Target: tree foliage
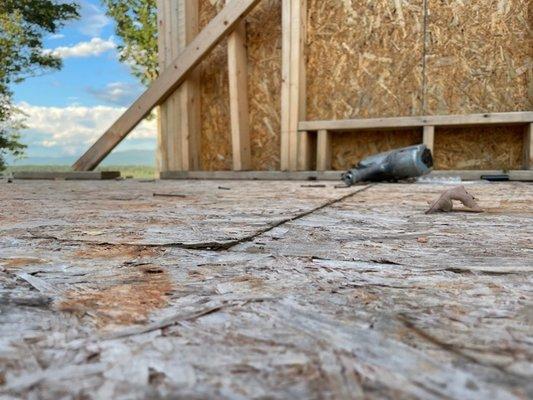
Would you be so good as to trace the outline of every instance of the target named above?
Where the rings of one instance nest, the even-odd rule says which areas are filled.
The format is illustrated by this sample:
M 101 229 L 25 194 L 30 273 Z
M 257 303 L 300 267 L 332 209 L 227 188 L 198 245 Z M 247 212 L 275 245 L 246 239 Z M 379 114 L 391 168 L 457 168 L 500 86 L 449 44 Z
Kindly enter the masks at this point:
M 43 35 L 48 34 L 54 34 L 68 20 L 78 17 L 78 6 L 74 3 L 66 3 L 53 0 L 0 0 L 0 170 L 4 165 L 4 157 L 8 152 L 18 157 L 25 147 L 19 142 L 19 131 L 22 126 L 20 118 L 20 111 L 13 106 L 11 86 L 29 77 L 45 71 L 59 69 L 62 65 L 61 60 L 57 57 L 43 49 Z
M 158 73 L 157 40 L 157 13 L 156 0 L 101 0 L 107 8 L 107 14 L 116 21 L 116 34 L 123 39 L 123 44 L 119 45 L 120 61 L 127 63 L 132 68 L 133 74 L 139 78 L 143 84 L 147 84 L 156 78 Z

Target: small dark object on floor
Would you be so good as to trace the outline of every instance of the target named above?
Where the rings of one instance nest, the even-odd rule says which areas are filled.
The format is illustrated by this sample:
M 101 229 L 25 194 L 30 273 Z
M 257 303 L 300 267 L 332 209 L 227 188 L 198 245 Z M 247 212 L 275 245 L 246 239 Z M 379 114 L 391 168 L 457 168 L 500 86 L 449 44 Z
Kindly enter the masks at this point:
M 464 186 L 458 186 L 453 188 L 452 188 L 445 191 L 436 199 L 432 202 L 430 202 L 430 208 L 424 213 L 429 214 L 441 211 L 444 212 L 448 212 L 452 211 L 453 207 L 453 200 L 458 200 L 470 210 L 467 211 L 478 212 L 484 212 L 479 206 L 472 195 L 467 192 Z
M 7 183 L 13 183 L 13 178 L 9 177 L 8 179 L 7 177 Z
M 497 175 L 481 175 L 481 180 L 494 181 L 494 182 L 503 181 L 509 181 L 509 175 L 505 174 L 499 174 Z
M 182 194 L 164 193 L 153 193 L 153 196 L 156 197 L 173 197 L 186 198 L 186 195 Z
M 358 182 L 398 181 L 421 176 L 430 172 L 433 165 L 433 160 L 431 151 L 425 144 L 420 144 L 377 154 L 367 157 L 359 162 L 355 168 L 353 168 L 342 174 L 341 178 L 348 186 Z
M 218 186 L 218 189 L 221 190 L 230 190 L 232 189 L 228 187 Z
M 309 184 L 305 185 L 306 184 L 302 185 L 299 187 L 314 188 L 324 188 L 327 186 L 324 184 Z

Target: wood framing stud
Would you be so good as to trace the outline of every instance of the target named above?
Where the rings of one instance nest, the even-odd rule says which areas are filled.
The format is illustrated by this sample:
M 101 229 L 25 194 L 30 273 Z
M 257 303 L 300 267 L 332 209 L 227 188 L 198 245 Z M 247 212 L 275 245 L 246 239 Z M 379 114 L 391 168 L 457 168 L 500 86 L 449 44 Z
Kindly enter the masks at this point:
M 423 127 L 423 144 L 425 144 L 431 151 L 433 155 L 434 149 L 435 126 L 429 125 Z
M 201 127 L 200 102 L 199 71 L 195 70 L 189 74 L 186 80 L 176 92 L 178 104 L 177 123 L 177 134 L 175 151 L 176 164 L 177 168 L 184 170 L 195 170 L 199 169 L 199 139 Z M 178 8 L 178 48 L 180 52 L 184 50 L 188 44 L 192 42 L 198 33 L 199 15 L 199 6 L 197 0 L 177 0 Z
M 281 71 L 282 75 L 281 88 L 281 111 L 280 164 L 280 169 L 287 172 L 290 168 L 290 114 L 289 110 L 290 96 L 290 80 L 291 36 L 290 32 L 291 20 L 291 0 L 282 0 L 282 62 Z
M 167 126 L 167 107 L 163 105 L 158 107 L 156 111 L 157 115 L 157 150 L 156 154 L 157 164 L 157 168 L 159 172 L 168 170 L 168 139 L 166 133 L 168 129 Z M 169 15 L 168 8 L 168 0 L 157 0 L 157 8 L 158 38 L 158 62 L 159 70 L 162 71 L 166 68 L 167 61 L 167 50 L 166 46 L 167 42 L 165 35 L 161 33 L 167 32 L 167 16 Z
M 282 79 L 281 102 L 281 170 L 309 169 L 312 157 L 310 153 L 311 149 L 309 133 L 298 134 L 298 123 L 305 117 L 306 107 L 305 74 L 305 59 L 304 55 L 306 24 L 307 0 L 282 0 Z
M 533 170 L 533 123 L 528 123 L 525 128 L 524 147 L 524 169 Z
M 317 170 L 322 171 L 331 170 L 331 140 L 329 132 L 326 130 L 320 130 L 317 134 Z
M 261 0 L 239 0 L 227 4 L 208 24 L 171 64 L 130 107 L 119 118 L 73 166 L 75 170 L 81 171 L 92 170 L 136 127 L 139 122 L 149 114 L 154 107 L 160 104 L 165 100 L 184 82 L 188 75 L 226 35 L 232 31 L 236 26 L 252 9 Z
M 233 170 L 249 170 L 251 167 L 251 156 L 249 126 L 249 114 L 247 84 L 247 73 L 248 75 L 246 40 L 246 30 L 245 23 L 243 20 L 228 37 L 228 62 L 229 84 L 230 111 L 232 148 Z

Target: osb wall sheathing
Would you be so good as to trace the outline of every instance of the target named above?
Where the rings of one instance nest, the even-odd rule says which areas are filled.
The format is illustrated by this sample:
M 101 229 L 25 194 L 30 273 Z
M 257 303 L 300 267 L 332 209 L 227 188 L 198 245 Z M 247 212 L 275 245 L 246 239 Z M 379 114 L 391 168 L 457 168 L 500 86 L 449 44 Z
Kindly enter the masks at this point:
M 246 19 L 248 66 L 248 92 L 252 162 L 252 170 L 279 170 L 280 144 L 281 41 L 281 0 L 263 0 Z M 230 170 L 232 166 L 227 57 L 227 42 L 223 41 L 201 65 L 201 107 L 202 111 L 201 154 L 201 167 L 205 170 Z M 208 0 L 200 0 L 200 27 L 205 26 L 223 6 L 224 1 Z
M 428 0 L 427 54 L 426 61 L 426 98 L 428 114 L 458 114 L 492 112 L 524 111 L 532 109 L 533 86 L 532 71 L 533 41 L 530 33 L 533 15 L 529 14 L 528 5 L 533 4 L 530 0 Z
M 230 170 L 232 166 L 232 160 L 229 103 L 229 90 L 227 56 L 227 41 L 225 40 L 217 46 L 200 65 L 201 132 L 200 139 L 200 162 L 202 170 Z M 220 10 L 224 4 L 213 0 L 199 0 L 199 26 L 201 30 Z
M 414 115 L 420 113 L 422 107 L 423 5 L 423 0 L 308 0 L 307 53 L 307 118 L 311 120 L 361 118 Z
M 252 169 L 259 170 L 280 170 L 280 135 L 281 127 L 280 123 L 281 85 L 281 0 L 262 0 L 246 20 L 248 51 L 248 92 L 250 119 L 250 133 L 252 160 Z
M 531 110 L 533 94 L 530 27 L 532 16 L 527 0 L 427 0 L 425 9 L 423 0 L 308 0 L 307 43 L 307 119 L 336 119 L 457 113 L 496 112 Z M 253 170 L 279 169 L 281 33 L 280 0 L 263 0 L 247 19 L 248 62 L 248 82 Z M 515 128 L 496 127 L 453 130 L 438 129 L 436 136 L 436 166 L 443 169 L 519 167 L 519 151 L 523 138 Z M 208 170 L 231 169 L 231 156 L 226 44 L 222 43 L 202 64 L 201 94 L 202 98 L 202 168 Z M 370 153 L 420 142 L 421 132 L 399 130 L 395 132 L 362 132 L 333 135 L 333 168 L 346 169 Z M 223 5 L 223 0 L 200 0 L 202 27 L 206 24 Z M 476 141 L 483 145 L 471 146 Z
M 308 0 L 307 87 L 307 118 L 311 120 L 405 116 L 422 114 L 423 94 L 424 1 L 418 0 Z M 366 155 L 421 142 L 421 132 L 399 130 L 398 131 L 345 133 L 332 135 L 332 165 L 334 169 L 345 169 L 355 164 Z
M 531 31 L 533 4 L 530 0 L 428 0 L 428 15 L 425 99 L 425 114 L 458 114 L 492 112 L 525 111 L 532 109 L 533 88 L 532 67 L 532 43 Z M 442 169 L 521 169 L 522 159 L 523 127 L 477 127 L 465 129 L 440 129 L 436 130 L 435 147 L 436 168 Z
M 505 169 L 522 169 L 524 126 L 481 126 L 474 128 L 435 128 L 435 144 L 434 162 L 437 169 Z

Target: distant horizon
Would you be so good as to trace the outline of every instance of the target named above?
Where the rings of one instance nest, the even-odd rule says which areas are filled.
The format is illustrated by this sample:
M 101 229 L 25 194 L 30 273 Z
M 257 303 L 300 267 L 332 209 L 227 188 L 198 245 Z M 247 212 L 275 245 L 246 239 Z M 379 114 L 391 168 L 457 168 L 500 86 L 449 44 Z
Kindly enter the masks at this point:
M 134 166 L 138 165 L 156 167 L 155 150 L 145 150 L 133 149 L 129 150 L 117 151 L 112 153 L 102 161 L 101 166 L 112 165 L 117 165 Z M 15 159 L 12 157 L 7 157 L 7 162 L 9 166 L 25 166 L 29 165 L 58 166 L 65 166 L 72 165 L 77 158 L 76 156 L 70 156 L 28 156 L 21 159 Z

